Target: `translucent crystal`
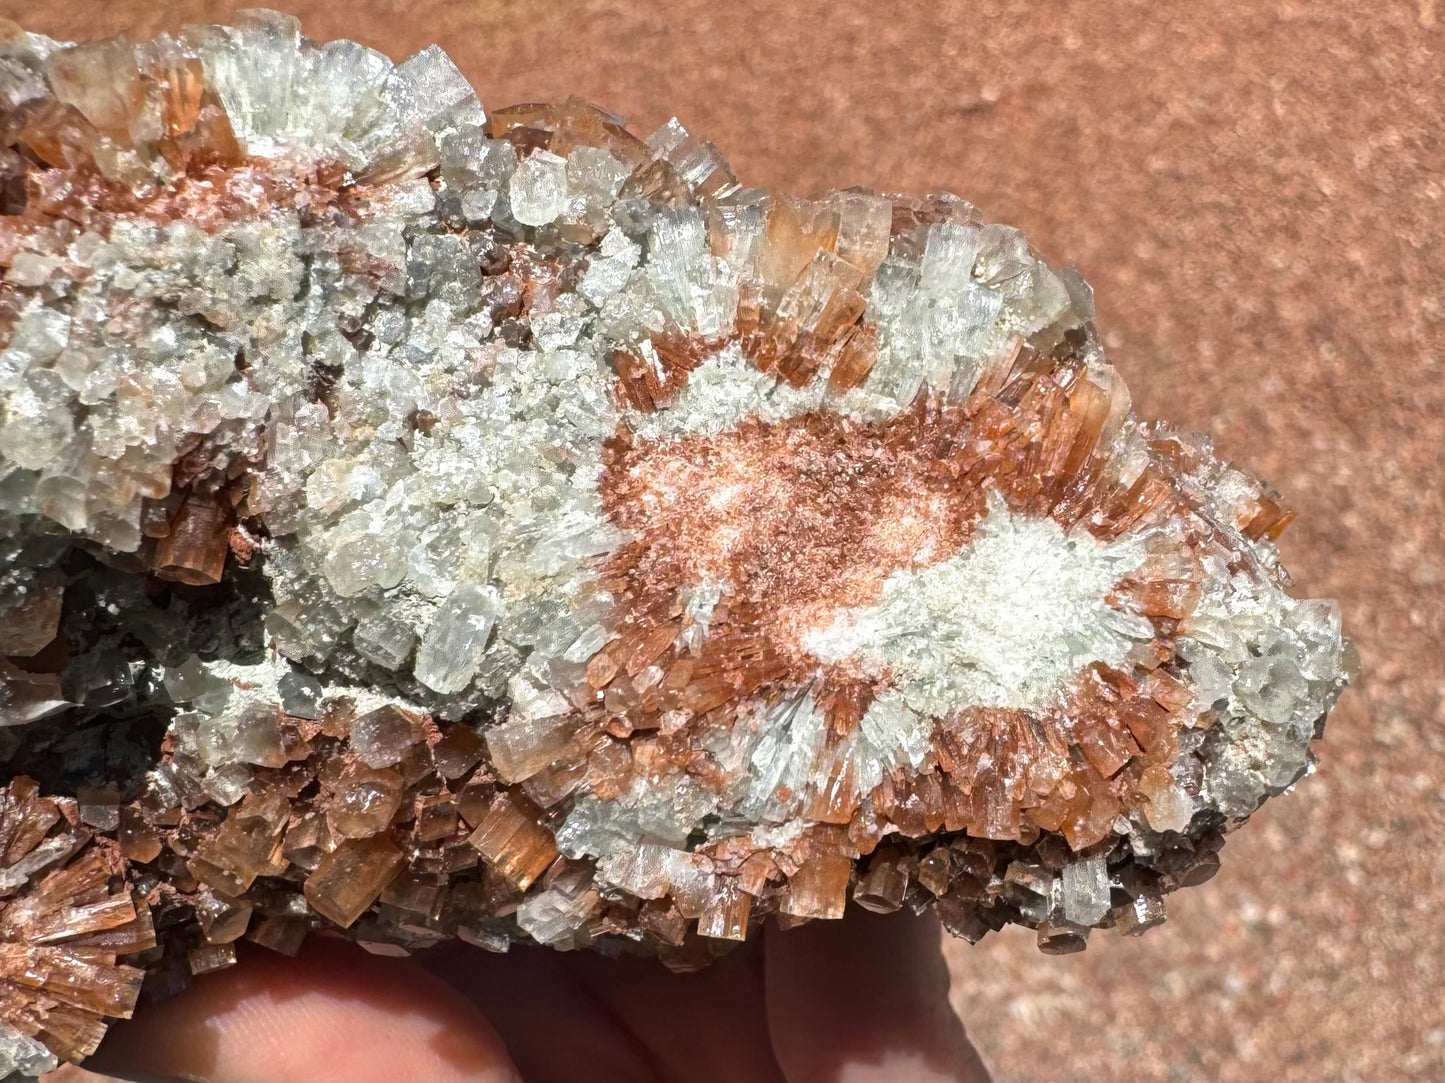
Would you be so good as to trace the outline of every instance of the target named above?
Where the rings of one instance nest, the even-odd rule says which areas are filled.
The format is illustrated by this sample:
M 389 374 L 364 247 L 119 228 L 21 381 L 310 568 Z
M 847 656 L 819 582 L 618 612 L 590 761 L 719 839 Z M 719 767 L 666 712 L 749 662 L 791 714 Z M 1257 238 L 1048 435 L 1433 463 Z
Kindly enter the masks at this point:
M 208 943 L 215 944 L 228 944 L 238 939 L 246 932 L 251 919 L 253 908 L 250 903 L 227 898 L 212 892 L 204 892 L 200 897 L 196 906 L 198 920 Z
M 712 938 L 739 941 L 747 938 L 752 897 L 734 880 L 729 879 L 720 884 L 711 902 L 698 921 L 698 935 Z
M 550 865 L 558 852 L 551 834 L 538 823 L 534 811 L 524 802 L 501 795 L 494 801 L 469 841 L 498 872 L 518 889 L 524 890 Z
M 278 684 L 281 710 L 286 714 L 294 717 L 310 719 L 318 717 L 320 708 L 320 703 L 324 695 L 324 688 L 317 679 L 303 672 L 292 670 L 279 679 Z
M 441 48 L 433 46 L 421 51 L 397 67 L 396 82 L 406 85 L 405 106 L 415 111 L 434 133 L 470 125 L 480 125 L 486 120 L 481 104 L 469 83 Z
M 306 899 L 315 910 L 342 928 L 350 927 L 376 899 L 406 861 L 401 851 L 385 835 L 367 839 L 347 841 L 330 854 L 307 879 L 304 887 Z
M 402 668 L 409 658 L 416 641 L 416 636 L 408 624 L 382 614 L 359 621 L 352 638 L 356 650 L 370 661 L 388 670 L 394 671 Z
M 1164 901 L 1157 896 L 1141 895 L 1133 900 L 1123 910 L 1119 924 L 1124 935 L 1136 936 L 1141 935 L 1149 929 L 1162 923 L 1166 918 Z
M 350 734 L 351 746 L 364 763 L 373 768 L 388 767 L 399 762 L 420 737 L 419 719 L 409 713 L 392 706 L 385 706 L 360 716 L 352 726 Z
M 387 588 L 395 586 L 405 574 L 404 557 L 391 540 L 374 534 L 365 533 L 339 538 L 323 563 L 323 569 L 333 589 L 344 598 L 363 593 L 373 587 Z
M 13 1073 L 23 1077 L 37 1077 L 55 1069 L 58 1062 L 56 1056 L 41 1042 L 12 1028 L 9 1024 L 0 1022 L 0 1078 L 9 1078 Z
M 1265 658 L 1250 661 L 1235 682 L 1235 690 L 1245 705 L 1254 713 L 1267 721 L 1281 725 L 1288 723 L 1294 717 L 1300 703 L 1307 696 L 1308 686 L 1295 663 L 1289 658 Z
M 254 774 L 244 763 L 234 762 L 213 769 L 207 773 L 200 783 L 205 794 L 218 805 L 228 807 L 237 803 L 246 795 L 254 780 Z
M 213 755 L 218 762 L 235 761 L 269 767 L 282 767 L 287 761 L 278 709 L 273 705 L 248 705 L 234 714 L 228 714 L 211 724 L 213 735 L 210 739 L 217 751 Z
M 529 156 L 520 163 L 510 182 L 509 194 L 512 214 L 522 224 L 532 226 L 545 225 L 555 220 L 567 206 L 567 160 L 545 151 L 538 151 Z
M 332 828 L 343 837 L 368 837 L 378 835 L 389 826 L 401 805 L 405 781 L 394 771 L 368 769 L 357 764 L 343 767 L 331 787 L 332 796 L 326 805 L 327 818 Z
M 837 918 L 842 916 L 846 901 L 846 893 L 852 866 L 850 861 L 843 855 L 826 855 L 804 865 L 789 881 L 789 890 L 783 905 L 783 912 L 795 917 L 806 918 Z
M 593 913 L 597 902 L 597 893 L 584 875 L 573 875 L 526 899 L 518 909 L 517 920 L 519 927 L 538 943 L 560 948 L 580 947 L 587 941 L 582 927 Z
M 443 694 L 459 692 L 470 682 L 480 663 L 482 653 L 502 608 L 496 592 L 490 588 L 467 584 L 459 586 L 445 599 L 419 644 L 414 671 L 417 679 L 435 691 Z
M 1069 921 L 1084 926 L 1095 925 L 1110 909 L 1110 893 L 1106 860 L 1098 855 L 1066 864 L 1061 873 L 1064 917 Z

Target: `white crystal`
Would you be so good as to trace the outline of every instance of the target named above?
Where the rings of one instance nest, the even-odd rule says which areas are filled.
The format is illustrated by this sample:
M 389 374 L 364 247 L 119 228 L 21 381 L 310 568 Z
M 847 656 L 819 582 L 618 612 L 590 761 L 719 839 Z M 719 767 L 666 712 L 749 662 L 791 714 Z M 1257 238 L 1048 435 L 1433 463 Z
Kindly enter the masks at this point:
M 38 1040 L 22 1033 L 4 1021 L 0 1021 L 0 1079 L 9 1079 L 14 1074 L 22 1078 L 34 1078 L 56 1069 L 59 1060 Z
M 782 822 L 789 818 L 806 787 L 815 761 L 827 739 L 828 726 L 825 716 L 817 709 L 810 692 L 800 697 L 786 700 L 767 710 L 760 727 L 760 738 L 751 756 L 751 775 L 746 796 L 740 807 L 744 814 L 758 820 Z M 794 796 L 789 800 L 779 800 L 780 791 Z
M 579 870 L 565 874 L 543 891 L 526 897 L 517 910 L 516 919 L 520 928 L 539 943 L 561 949 L 585 946 L 586 938 L 579 935 L 582 925 L 591 915 L 597 899 L 597 893 L 590 883 L 590 872 Z
M 395 672 L 401 670 L 410 656 L 417 637 L 407 624 L 384 614 L 380 614 L 360 620 L 352 636 L 354 646 L 363 657 L 389 671 Z
M 1136 540 L 1101 543 L 1081 530 L 1066 534 L 1054 519 L 1017 515 L 996 502 L 962 552 L 919 570 L 891 574 L 877 604 L 843 611 L 830 625 L 807 632 L 803 643 L 824 663 L 852 657 L 878 672 L 891 671 L 909 706 L 923 715 L 942 716 L 967 705 L 1041 709 L 1083 666 L 1096 661 L 1118 666 L 1127 655 L 1131 641 L 1108 627 L 1106 593 L 1138 564 L 1144 556 Z
M 323 570 L 333 589 L 343 597 L 352 597 L 363 593 L 372 587 L 391 588 L 401 581 L 406 569 L 404 557 L 391 538 L 368 532 L 339 536 L 323 562 Z
M 466 584 L 457 587 L 441 604 L 418 649 L 414 672 L 420 682 L 438 693 L 449 694 L 459 692 L 469 684 L 480 663 L 482 653 L 502 608 L 500 597 L 493 588 Z
M 1106 859 L 1097 855 L 1073 861 L 1062 869 L 1062 896 L 1064 915 L 1067 920 L 1085 926 L 1091 926 L 1103 919 L 1110 909 L 1110 892 Z
M 540 226 L 553 222 L 567 206 L 567 161 L 556 154 L 540 150 L 532 153 L 519 164 L 511 179 L 509 192 L 512 213 L 518 222 L 530 226 Z
M 1183 832 L 1188 826 L 1195 810 L 1195 802 L 1180 785 L 1172 785 L 1150 796 L 1145 807 L 1145 817 L 1150 828 L 1156 832 L 1173 831 Z
M 417 53 L 397 67 L 395 82 L 406 84 L 405 106 L 415 111 L 432 131 L 439 133 L 467 125 L 480 126 L 486 121 L 485 113 L 470 83 L 441 48 L 433 45 Z

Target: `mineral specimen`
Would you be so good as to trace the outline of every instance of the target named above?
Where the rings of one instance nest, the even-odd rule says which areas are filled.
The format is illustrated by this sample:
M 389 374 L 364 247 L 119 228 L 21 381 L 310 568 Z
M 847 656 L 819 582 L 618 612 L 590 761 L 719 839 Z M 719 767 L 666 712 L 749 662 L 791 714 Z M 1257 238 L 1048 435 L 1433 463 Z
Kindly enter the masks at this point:
M 1212 875 L 1226 831 L 1299 778 L 1349 665 L 1334 604 L 1290 598 L 1273 541 L 1291 518 L 1274 491 L 1214 458 L 1206 440 L 1140 422 L 1094 334 L 1089 287 L 956 197 L 892 198 L 852 189 L 811 201 L 741 187 L 715 149 L 672 122 L 645 140 L 579 100 L 491 113 L 438 48 L 398 65 L 354 42 L 313 43 L 285 16 L 261 12 L 147 41 L 64 45 L 9 27 L 0 37 L 0 724 L 0 1075 L 88 1055 L 110 1019 L 232 960 L 241 937 L 289 953 L 316 928 L 396 951 L 455 937 L 499 951 L 515 940 L 653 952 L 674 968 L 696 967 L 761 925 L 930 905 L 962 937 L 1021 922 L 1053 953 L 1081 948 L 1093 926 L 1138 932 L 1163 920 L 1163 894 Z

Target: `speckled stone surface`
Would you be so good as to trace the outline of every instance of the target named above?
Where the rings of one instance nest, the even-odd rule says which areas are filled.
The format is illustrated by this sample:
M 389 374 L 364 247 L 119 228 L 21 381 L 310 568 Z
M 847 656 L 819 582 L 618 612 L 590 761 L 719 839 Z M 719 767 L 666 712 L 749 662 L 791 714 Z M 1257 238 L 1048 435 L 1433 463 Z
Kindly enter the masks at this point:
M 439 40 L 490 103 L 580 96 L 615 108 L 644 130 L 675 110 L 690 127 L 726 148 L 742 180 L 806 192 L 854 182 L 892 190 L 964 190 L 994 217 L 1018 223 L 1048 257 L 1075 262 L 1097 287 L 1100 327 L 1142 410 L 1212 434 L 1223 455 L 1248 462 L 1291 496 L 1301 515 L 1281 544 L 1303 594 L 1338 596 L 1362 656 L 1362 680 L 1332 718 L 1317 779 L 1262 811 L 1253 830 L 1233 839 L 1222 875 L 1178 901 L 1167 925 L 1139 941 L 1102 940 L 1078 957 L 1040 958 L 1027 935 L 953 947 L 958 1005 L 999 1078 L 1436 1078 L 1445 1073 L 1445 928 L 1438 919 L 1445 869 L 1445 613 L 1445 555 L 1439 542 L 1445 498 L 1445 336 L 1441 333 L 1445 146 L 1438 139 L 1445 99 L 1445 14 L 1430 0 L 1397 4 L 1193 5 L 1125 2 L 928 4 L 878 15 L 829 3 L 550 3 L 416 3 L 289 4 L 315 38 L 350 36 L 399 58 Z M 5 0 L 0 14 L 57 37 L 79 38 L 224 18 L 239 4 L 33 3 Z

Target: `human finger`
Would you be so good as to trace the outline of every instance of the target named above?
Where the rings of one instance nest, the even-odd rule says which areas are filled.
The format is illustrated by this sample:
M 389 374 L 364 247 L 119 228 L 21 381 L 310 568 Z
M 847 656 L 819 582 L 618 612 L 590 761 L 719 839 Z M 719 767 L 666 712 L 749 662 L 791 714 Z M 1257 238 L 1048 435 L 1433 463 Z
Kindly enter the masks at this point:
M 148 1008 L 133 1021 L 116 1025 L 88 1066 L 122 1078 L 207 1080 L 447 1080 L 508 1081 L 521 1079 L 496 1031 L 465 998 L 409 960 L 379 958 L 343 941 L 312 939 L 295 959 L 258 949 L 245 952 L 241 965 L 200 978 L 183 995 Z
M 844 921 L 819 921 L 793 930 L 766 929 L 765 980 L 768 1019 L 773 1048 L 788 1080 L 838 1081 L 893 1080 L 975 1083 L 988 1080 L 988 1073 L 949 1002 L 949 976 L 942 954 L 937 920 L 905 914 L 877 915 L 854 909 Z

